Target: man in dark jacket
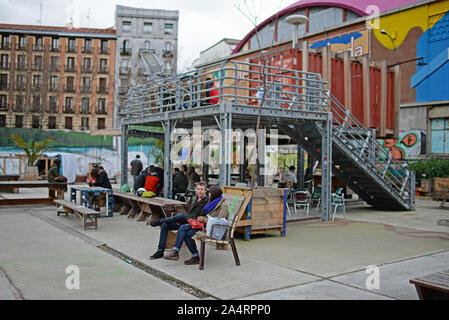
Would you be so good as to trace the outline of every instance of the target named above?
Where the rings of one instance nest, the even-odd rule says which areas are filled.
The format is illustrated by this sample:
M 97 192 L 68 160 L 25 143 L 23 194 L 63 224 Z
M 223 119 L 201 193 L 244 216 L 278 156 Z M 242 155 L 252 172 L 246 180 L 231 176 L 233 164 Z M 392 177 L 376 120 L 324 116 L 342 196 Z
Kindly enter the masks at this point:
M 131 163 L 131 174 L 133 177 L 133 182 L 135 185 L 136 181 L 137 177 L 138 177 L 143 169 L 143 165 L 141 161 L 140 160 L 140 155 L 136 155 L 136 157 Z
M 91 186 L 95 186 L 104 188 L 108 189 L 112 189 L 112 186 L 110 182 L 106 172 L 102 166 L 100 166 L 95 170 L 93 170 L 91 175 L 95 180 L 95 182 L 91 183 Z
M 179 193 L 185 193 L 187 189 L 188 185 L 188 180 L 184 173 L 180 171 L 180 169 L 179 168 L 175 168 L 173 174 L 174 172 L 173 181 L 173 195 L 175 195 Z
M 161 227 L 160 237 L 157 252 L 150 257 L 151 260 L 158 259 L 163 257 L 167 238 L 168 230 L 178 230 L 181 225 L 188 223 L 187 219 L 195 219 L 200 216 L 205 205 L 208 203 L 209 199 L 206 194 L 207 188 L 207 184 L 204 182 L 200 182 L 196 184 L 196 188 L 197 196 L 190 209 L 187 214 L 177 214 L 170 218 L 166 218 L 155 220 L 149 223 L 151 226 L 155 227 L 160 225 Z

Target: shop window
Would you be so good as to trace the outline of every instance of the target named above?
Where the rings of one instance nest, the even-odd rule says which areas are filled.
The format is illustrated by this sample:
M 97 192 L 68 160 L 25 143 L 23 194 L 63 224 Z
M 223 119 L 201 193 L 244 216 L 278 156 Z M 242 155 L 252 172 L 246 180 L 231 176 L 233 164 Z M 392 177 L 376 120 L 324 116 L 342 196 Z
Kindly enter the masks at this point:
M 449 153 L 449 117 L 444 119 L 433 119 L 431 122 L 431 153 Z

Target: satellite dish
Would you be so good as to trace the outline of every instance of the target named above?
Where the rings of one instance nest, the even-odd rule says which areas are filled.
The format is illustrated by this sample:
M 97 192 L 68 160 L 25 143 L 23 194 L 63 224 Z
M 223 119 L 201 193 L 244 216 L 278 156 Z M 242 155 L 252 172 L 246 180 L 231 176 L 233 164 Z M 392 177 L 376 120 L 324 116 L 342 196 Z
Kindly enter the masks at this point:
M 285 20 L 288 24 L 297 25 L 305 24 L 308 22 L 309 18 L 303 15 L 289 15 Z

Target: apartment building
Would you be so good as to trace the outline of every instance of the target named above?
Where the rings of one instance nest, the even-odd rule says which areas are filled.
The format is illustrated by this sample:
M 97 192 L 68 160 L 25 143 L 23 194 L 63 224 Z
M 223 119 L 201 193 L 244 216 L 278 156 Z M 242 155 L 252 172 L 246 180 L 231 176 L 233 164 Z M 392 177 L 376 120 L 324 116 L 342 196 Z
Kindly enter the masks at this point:
M 172 74 L 177 73 L 178 41 L 178 27 L 179 11 L 137 8 L 116 5 L 115 24 L 117 35 L 117 42 L 116 63 L 117 67 L 115 77 L 116 106 L 115 111 L 115 126 L 120 128 L 120 111 L 126 100 L 126 94 L 130 88 L 146 82 L 145 67 L 140 55 L 141 52 L 152 52 L 157 56 L 162 65 L 162 72 Z
M 114 101 L 114 86 L 116 47 L 116 34 L 114 29 L 99 29 L 24 25 L 0 24 L 0 127 L 84 130 L 108 129 L 113 127 Z

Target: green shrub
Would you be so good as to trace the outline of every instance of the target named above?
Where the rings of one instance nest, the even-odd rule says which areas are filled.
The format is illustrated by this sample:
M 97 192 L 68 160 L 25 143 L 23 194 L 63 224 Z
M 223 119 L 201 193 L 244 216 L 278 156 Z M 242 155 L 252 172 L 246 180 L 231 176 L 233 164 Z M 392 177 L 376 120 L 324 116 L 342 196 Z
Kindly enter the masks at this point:
M 437 177 L 445 178 L 449 178 L 449 160 L 441 159 L 431 159 L 427 160 L 420 160 L 412 164 L 410 164 L 409 169 L 416 172 L 416 178 L 421 179 L 429 179 Z

